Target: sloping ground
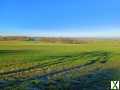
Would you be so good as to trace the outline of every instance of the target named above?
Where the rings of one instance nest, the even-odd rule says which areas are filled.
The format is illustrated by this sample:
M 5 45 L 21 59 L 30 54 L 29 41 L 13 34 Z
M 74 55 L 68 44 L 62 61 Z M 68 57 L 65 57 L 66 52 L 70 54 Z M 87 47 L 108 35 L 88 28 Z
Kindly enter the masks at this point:
M 0 43 L 0 90 L 110 90 L 110 81 L 113 80 L 120 80 L 120 51 L 119 53 L 120 48 L 119 46 L 120 42 L 118 41 L 98 41 L 81 44 L 60 44 L 58 43 L 54 44 L 50 44 L 35 42 L 17 42 L 19 41 L 9 42 L 10 41 L 4 42 L 5 41 L 1 42 Z
M 105 68 L 105 64 L 106 66 L 108 62 L 109 64 L 109 60 L 111 56 L 111 53 L 109 52 L 99 51 L 96 51 L 92 52 L 87 52 L 76 54 L 72 56 L 71 55 L 63 56 L 52 57 L 52 62 L 47 62 L 40 64 L 38 63 L 37 65 L 27 68 L 16 70 L 0 73 L 1 79 L 4 78 L 4 79 L 6 78 L 9 80 L 1 80 L 0 83 L 0 88 L 7 90 L 10 90 L 14 88 L 14 89 L 19 90 L 23 89 L 28 90 L 89 90 L 109 90 L 110 86 L 109 87 L 110 80 L 112 80 L 115 73 L 114 71 L 116 71 L 113 69 Z M 27 74 L 30 77 L 26 77 Z M 84 59 L 83 61 L 81 60 Z M 36 72 L 37 70 L 37 74 Z M 22 76 L 24 77 L 21 77 Z M 10 80 L 11 79 L 13 80 Z

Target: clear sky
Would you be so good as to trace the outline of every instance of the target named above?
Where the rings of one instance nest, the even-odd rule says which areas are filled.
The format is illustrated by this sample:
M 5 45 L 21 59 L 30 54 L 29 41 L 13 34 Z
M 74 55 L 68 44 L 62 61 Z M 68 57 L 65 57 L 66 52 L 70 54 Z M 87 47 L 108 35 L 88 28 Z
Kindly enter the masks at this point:
M 120 0 L 0 0 L 0 35 L 22 35 L 41 36 L 73 36 L 80 37 L 82 36 L 87 37 L 91 36 L 92 37 L 98 36 L 99 37 L 120 37 Z

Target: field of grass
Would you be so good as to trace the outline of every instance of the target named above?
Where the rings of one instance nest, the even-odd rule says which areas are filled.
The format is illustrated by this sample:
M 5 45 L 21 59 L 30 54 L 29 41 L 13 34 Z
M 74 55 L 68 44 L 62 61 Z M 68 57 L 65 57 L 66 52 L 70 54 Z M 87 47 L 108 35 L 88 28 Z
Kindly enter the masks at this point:
M 69 44 L 53 43 L 55 44 L 49 43 L 41 43 L 37 41 L 0 41 L 0 90 L 110 90 L 110 81 L 113 80 L 120 80 L 120 41 L 118 40 L 94 40 L 92 41 L 87 43 L 75 44 Z

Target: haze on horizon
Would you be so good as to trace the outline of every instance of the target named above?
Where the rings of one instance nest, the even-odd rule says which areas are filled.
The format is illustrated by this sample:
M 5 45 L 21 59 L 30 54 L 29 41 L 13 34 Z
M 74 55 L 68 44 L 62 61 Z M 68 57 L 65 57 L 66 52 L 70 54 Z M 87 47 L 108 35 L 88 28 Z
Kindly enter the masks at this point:
M 0 0 L 0 35 L 4 36 L 8 35 L 19 36 L 46 36 L 65 37 L 120 37 L 120 11 L 119 13 L 120 7 L 120 0 Z

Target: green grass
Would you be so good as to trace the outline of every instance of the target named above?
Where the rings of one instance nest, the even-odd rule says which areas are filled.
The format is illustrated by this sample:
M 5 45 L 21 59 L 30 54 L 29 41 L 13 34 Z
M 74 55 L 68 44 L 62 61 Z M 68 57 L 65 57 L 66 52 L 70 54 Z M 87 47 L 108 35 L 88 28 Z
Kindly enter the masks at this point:
M 109 87 L 110 83 L 110 80 L 120 80 L 120 45 L 120 41 L 118 40 L 93 40 L 92 42 L 80 44 L 69 44 L 53 43 L 55 44 L 49 43 L 42 43 L 35 41 L 0 41 L 0 81 L 2 81 L 0 88 L 7 90 L 15 89 L 16 90 L 27 90 L 31 89 L 35 90 L 33 88 L 45 90 L 67 90 L 76 89 L 81 90 L 85 88 L 84 90 L 95 90 L 95 89 L 100 87 L 105 90 L 111 88 Z

